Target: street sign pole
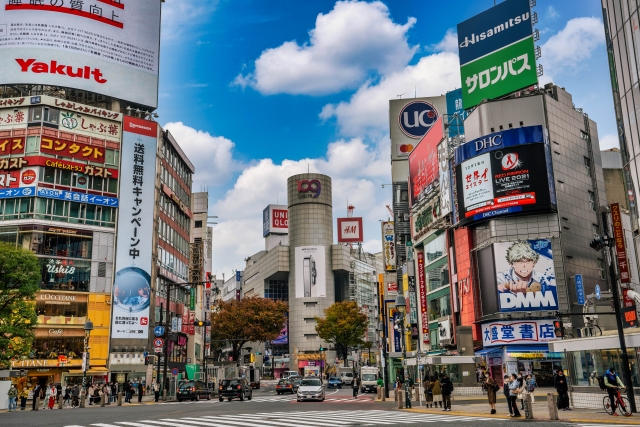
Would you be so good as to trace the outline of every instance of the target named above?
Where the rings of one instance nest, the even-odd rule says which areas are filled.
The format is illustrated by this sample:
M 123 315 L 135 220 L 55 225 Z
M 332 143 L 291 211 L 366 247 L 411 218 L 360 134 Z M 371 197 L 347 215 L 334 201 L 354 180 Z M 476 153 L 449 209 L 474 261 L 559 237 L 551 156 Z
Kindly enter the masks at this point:
M 160 383 L 160 356 L 157 355 L 158 362 L 157 363 L 156 382 Z M 163 303 L 161 303 L 160 306 L 160 325 L 164 324 L 163 323 L 163 313 L 164 315 L 163 307 Z

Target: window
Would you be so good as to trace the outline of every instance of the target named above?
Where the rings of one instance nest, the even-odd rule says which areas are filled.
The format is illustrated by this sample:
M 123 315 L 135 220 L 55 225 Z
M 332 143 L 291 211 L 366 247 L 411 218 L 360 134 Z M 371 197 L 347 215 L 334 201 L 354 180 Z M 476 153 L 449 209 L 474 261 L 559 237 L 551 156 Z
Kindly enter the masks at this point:
M 589 158 L 588 157 L 584 157 L 583 159 L 584 163 L 585 171 L 588 176 L 591 176 L 591 162 Z
M 202 228 L 202 221 L 200 221 L 196 220 L 194 224 L 194 227 L 197 228 Z
M 588 191 L 589 202 L 590 208 L 594 211 L 596 211 L 595 199 L 595 195 L 594 192 L 590 191 Z
M 604 280 L 605 278 L 605 264 L 603 260 L 601 259 L 597 259 L 598 268 L 599 274 L 599 279 Z
M 599 237 L 600 233 L 599 228 L 597 224 L 592 224 L 592 232 L 594 236 L 595 237 Z
M 52 107 L 41 105 L 30 108 L 29 115 L 29 123 L 33 126 L 37 126 L 43 124 L 49 124 L 57 127 L 59 123 L 60 110 Z
M 408 200 L 408 190 L 401 190 L 400 195 L 400 201 L 403 202 L 407 202 Z

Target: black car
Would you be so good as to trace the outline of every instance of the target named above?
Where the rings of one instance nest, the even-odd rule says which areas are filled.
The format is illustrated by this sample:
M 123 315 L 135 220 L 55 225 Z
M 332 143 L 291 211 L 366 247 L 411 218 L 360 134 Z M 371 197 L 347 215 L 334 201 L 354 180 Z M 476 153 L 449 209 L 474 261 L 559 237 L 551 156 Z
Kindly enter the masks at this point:
M 208 389 L 203 381 L 195 381 L 189 381 L 182 383 L 179 387 L 177 394 L 177 399 L 180 403 L 180 401 L 189 399 L 193 401 L 197 401 L 201 398 L 206 398 L 206 400 L 210 400 L 212 394 L 210 389 Z
M 242 401 L 252 399 L 252 388 L 245 378 L 233 378 L 231 379 L 225 379 L 221 381 L 218 392 L 219 396 L 219 401 L 222 402 L 226 397 L 228 401 L 237 398 Z

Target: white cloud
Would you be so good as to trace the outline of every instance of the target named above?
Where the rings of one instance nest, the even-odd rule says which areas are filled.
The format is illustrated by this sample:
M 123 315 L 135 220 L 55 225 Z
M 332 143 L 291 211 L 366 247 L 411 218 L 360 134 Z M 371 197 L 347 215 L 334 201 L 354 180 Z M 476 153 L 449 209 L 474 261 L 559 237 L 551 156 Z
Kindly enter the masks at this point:
M 564 28 L 554 35 L 549 38 L 542 46 L 542 58 L 538 61 L 543 64 L 545 74 L 548 80 L 552 80 L 555 75 L 563 73 L 574 74 L 582 68 L 587 60 L 591 58 L 592 52 L 601 45 L 605 43 L 604 29 L 602 21 L 598 18 L 592 17 L 582 17 L 569 20 Z
M 444 52 L 423 57 L 416 65 L 410 65 L 399 71 L 384 77 L 377 84 L 369 83 L 363 85 L 358 90 L 348 101 L 325 105 L 320 114 L 320 118 L 324 120 L 335 118 L 342 135 L 352 136 L 370 133 L 379 134 L 388 132 L 388 110 L 389 100 L 396 98 L 398 94 L 403 94 L 408 97 L 413 95 L 415 87 L 418 96 L 436 96 L 441 95 L 460 86 L 459 60 L 456 54 L 448 52 Z
M 162 4 L 162 18 L 161 33 L 163 41 L 175 40 L 180 39 L 186 35 L 195 35 L 193 28 L 205 22 L 215 10 L 220 0 L 170 0 Z
M 605 150 L 613 148 L 619 148 L 619 140 L 618 135 L 612 134 L 608 134 L 601 136 L 599 140 L 600 150 Z
M 295 41 L 288 41 L 278 47 L 265 50 L 255 62 L 255 72 L 245 75 L 239 74 L 233 83 L 242 87 L 250 86 L 263 94 L 275 94 L 279 93 L 317 95 L 335 93 L 345 89 L 354 88 L 363 83 L 371 74 L 386 75 L 404 67 L 413 56 L 418 47 L 408 45 L 406 33 L 416 22 L 415 18 L 409 18 L 406 24 L 400 26 L 391 20 L 387 6 L 381 2 L 347 1 L 338 1 L 331 12 L 317 15 L 315 27 L 309 33 L 310 37 L 309 41 L 301 44 Z
M 218 136 L 213 136 L 206 132 L 200 131 L 186 125 L 181 122 L 174 122 L 164 125 L 165 129 L 169 130 L 194 165 L 196 170 L 193 186 L 194 191 L 199 191 L 204 186 L 218 186 L 227 182 L 233 172 L 239 170 L 242 166 L 232 159 L 232 151 L 235 145 L 231 140 Z
M 447 52 L 458 53 L 458 36 L 454 29 L 451 28 L 446 31 L 444 38 L 438 43 L 429 47 L 430 50 L 434 52 Z
M 555 8 L 551 5 L 547 8 L 546 15 L 546 19 L 550 19 L 550 20 L 558 18 L 560 15 Z

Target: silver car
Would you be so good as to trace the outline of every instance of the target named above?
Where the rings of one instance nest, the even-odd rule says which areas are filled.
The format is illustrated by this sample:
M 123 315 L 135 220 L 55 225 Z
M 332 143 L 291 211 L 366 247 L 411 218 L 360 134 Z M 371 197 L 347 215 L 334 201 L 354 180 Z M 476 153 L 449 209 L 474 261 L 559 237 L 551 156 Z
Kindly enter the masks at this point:
M 306 400 L 324 401 L 325 397 L 325 391 L 321 379 L 316 377 L 312 377 L 308 378 L 304 378 L 298 388 L 297 393 L 297 401 L 300 402 Z

